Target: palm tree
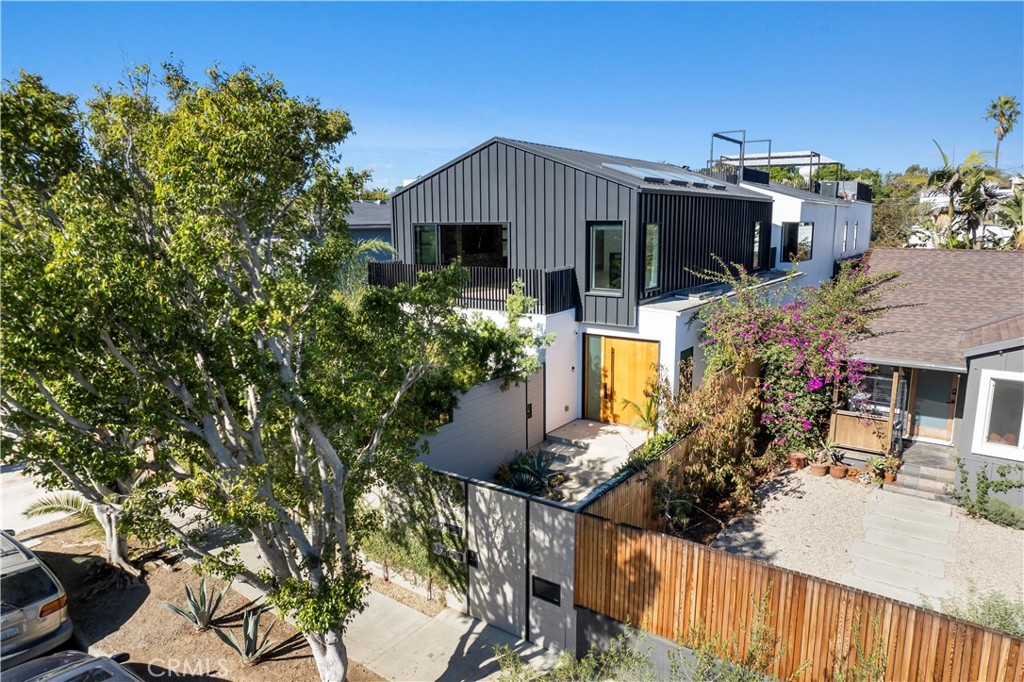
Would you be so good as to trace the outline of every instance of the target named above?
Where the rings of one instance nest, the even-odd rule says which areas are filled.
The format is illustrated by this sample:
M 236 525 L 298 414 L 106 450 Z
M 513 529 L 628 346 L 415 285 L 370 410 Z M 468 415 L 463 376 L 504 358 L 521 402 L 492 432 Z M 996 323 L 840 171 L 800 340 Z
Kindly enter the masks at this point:
M 1001 141 L 1012 131 L 1021 113 L 1018 103 L 1015 97 L 1008 95 L 1004 95 L 991 102 L 987 113 L 984 118 L 994 120 L 996 124 L 994 130 L 997 140 L 994 163 L 997 170 L 999 166 L 999 149 Z
M 998 186 L 989 180 L 983 168 L 973 168 L 965 174 L 960 200 L 957 209 L 957 214 L 968 235 L 967 244 L 974 249 L 980 249 L 984 240 L 984 226 L 1000 205 L 1001 199 L 998 193 Z
M 981 168 L 984 164 L 985 159 L 981 154 L 975 151 L 970 152 L 965 160 L 958 165 L 950 159 L 938 143 L 933 140 L 942 158 L 943 166 L 929 174 L 927 185 L 930 189 L 929 193 L 934 195 L 945 194 L 948 199 L 948 208 L 947 213 L 948 223 L 945 229 L 948 233 L 936 241 L 943 243 L 950 243 L 956 216 L 956 209 L 958 198 L 962 192 L 965 180 L 970 173 Z

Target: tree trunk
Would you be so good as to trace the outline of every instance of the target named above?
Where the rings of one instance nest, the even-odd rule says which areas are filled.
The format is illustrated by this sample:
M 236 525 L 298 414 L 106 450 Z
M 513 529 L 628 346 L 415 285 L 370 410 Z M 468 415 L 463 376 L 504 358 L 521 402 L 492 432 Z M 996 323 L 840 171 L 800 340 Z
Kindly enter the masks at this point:
M 128 558 L 128 551 L 126 538 L 117 529 L 117 524 L 122 511 L 116 507 L 108 504 L 94 504 L 93 507 L 95 515 L 104 531 L 106 559 L 111 565 L 121 569 L 135 578 L 139 577 L 141 571 L 132 566 Z
M 321 682 L 344 682 L 346 678 L 348 667 L 347 650 L 343 642 L 340 632 L 333 631 L 321 634 L 311 633 L 304 635 L 311 650 L 320 675 Z
M 999 166 L 999 151 L 1001 139 L 997 134 L 997 143 L 995 149 L 994 167 L 998 172 Z

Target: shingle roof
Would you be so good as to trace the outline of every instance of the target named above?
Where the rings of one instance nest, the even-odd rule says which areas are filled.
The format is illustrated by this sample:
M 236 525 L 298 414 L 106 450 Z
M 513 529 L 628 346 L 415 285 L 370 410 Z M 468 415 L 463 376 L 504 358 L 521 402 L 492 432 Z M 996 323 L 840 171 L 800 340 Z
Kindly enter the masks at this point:
M 391 226 L 392 221 L 390 204 L 373 201 L 356 201 L 351 204 L 350 211 L 346 216 L 346 221 L 350 227 Z
M 883 305 L 895 306 L 871 325 L 876 336 L 858 342 L 854 349 L 858 356 L 870 362 L 966 371 L 965 351 L 970 348 L 995 342 L 1019 339 L 1024 328 L 1024 253 L 986 250 L 874 249 L 867 256 L 872 274 L 900 271 L 896 284 L 884 296 Z

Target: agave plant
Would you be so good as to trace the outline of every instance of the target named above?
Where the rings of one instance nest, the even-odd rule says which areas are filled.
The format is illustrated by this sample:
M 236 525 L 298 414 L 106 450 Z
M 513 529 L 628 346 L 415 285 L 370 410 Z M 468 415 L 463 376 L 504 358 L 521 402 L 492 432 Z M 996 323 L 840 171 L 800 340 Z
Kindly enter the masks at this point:
M 253 665 L 259 662 L 262 656 L 271 648 L 271 644 L 268 640 L 271 631 L 277 621 L 276 617 L 261 635 L 259 630 L 261 617 L 263 610 L 261 606 L 244 611 L 242 627 L 242 640 L 241 645 L 231 633 L 226 632 L 220 628 L 215 628 L 215 634 L 226 644 L 237 652 L 245 665 Z
M 215 597 L 207 590 L 206 577 L 202 577 L 197 596 L 187 584 L 185 587 L 188 611 L 176 605 L 168 603 L 163 604 L 167 609 L 181 616 L 192 623 L 194 628 L 198 631 L 205 631 L 211 626 L 214 615 L 222 600 L 230 587 L 230 584 L 226 585 L 222 591 Z

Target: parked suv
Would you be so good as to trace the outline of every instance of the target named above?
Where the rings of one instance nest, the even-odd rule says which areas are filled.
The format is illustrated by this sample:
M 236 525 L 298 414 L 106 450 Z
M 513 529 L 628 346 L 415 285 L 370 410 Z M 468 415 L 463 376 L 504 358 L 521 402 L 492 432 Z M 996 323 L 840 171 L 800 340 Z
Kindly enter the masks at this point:
M 0 608 L 0 668 L 8 668 L 47 652 L 66 642 L 72 636 L 72 625 L 68 613 L 66 593 L 53 572 L 28 549 L 6 532 L 0 531 L 0 597 L 2 601 Z

